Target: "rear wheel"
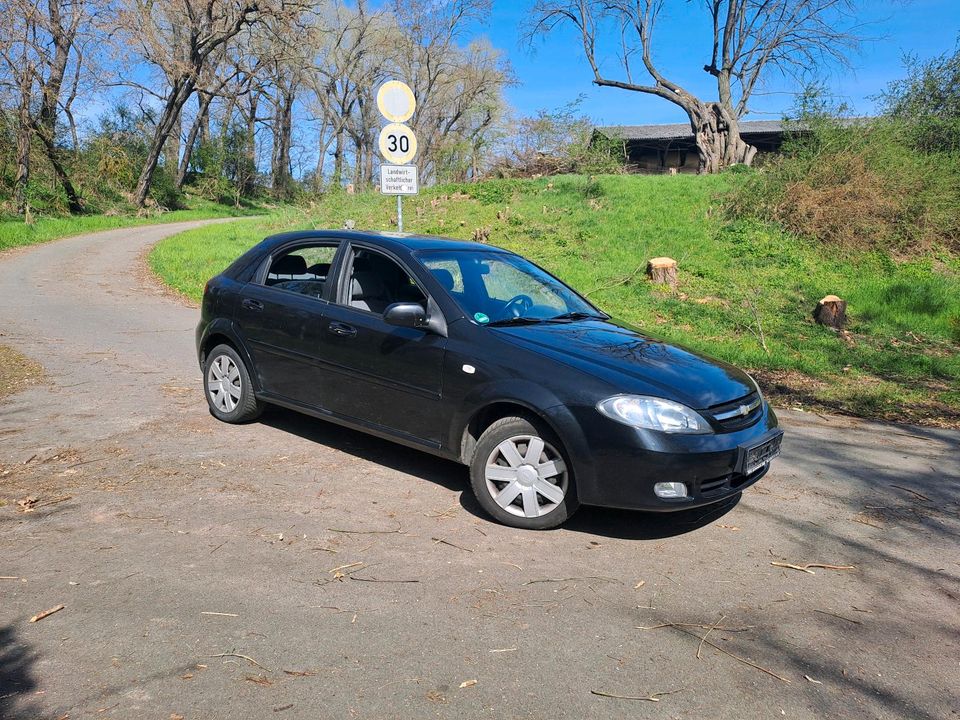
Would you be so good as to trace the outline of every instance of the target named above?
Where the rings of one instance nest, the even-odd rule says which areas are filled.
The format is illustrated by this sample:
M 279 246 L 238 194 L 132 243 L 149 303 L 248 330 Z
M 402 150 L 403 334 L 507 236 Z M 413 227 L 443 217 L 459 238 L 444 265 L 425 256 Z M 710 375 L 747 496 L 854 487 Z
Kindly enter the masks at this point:
M 493 423 L 479 438 L 470 468 L 472 488 L 479 502 L 495 519 L 510 526 L 528 529 L 546 529 L 556 527 L 568 519 L 579 507 L 572 471 L 565 459 L 560 442 L 548 429 L 538 427 L 525 418 L 507 417 Z
M 248 422 L 258 417 L 262 411 L 262 405 L 255 396 L 249 373 L 238 353 L 229 345 L 218 345 L 209 352 L 205 360 L 204 375 L 204 385 L 205 395 L 212 414 L 221 421 L 232 423 Z

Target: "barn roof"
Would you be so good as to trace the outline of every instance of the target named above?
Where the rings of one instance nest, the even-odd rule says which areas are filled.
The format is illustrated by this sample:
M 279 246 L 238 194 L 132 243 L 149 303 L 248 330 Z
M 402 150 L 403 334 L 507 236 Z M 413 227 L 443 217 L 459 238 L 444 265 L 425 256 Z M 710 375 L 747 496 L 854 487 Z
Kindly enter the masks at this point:
M 652 140 L 693 139 L 693 133 L 689 123 L 670 124 L 603 126 L 596 127 L 595 131 L 611 139 L 626 140 Z M 741 134 L 768 133 L 784 133 L 787 123 L 780 120 L 760 120 L 758 121 L 741 121 L 739 125 Z
M 595 132 L 612 139 L 632 141 L 653 141 L 686 139 L 693 140 L 694 135 L 689 123 L 677 123 L 675 124 L 627 125 L 615 126 L 599 126 L 594 128 Z M 742 135 L 773 134 L 781 134 L 791 131 L 804 130 L 804 124 L 796 121 L 772 120 L 755 120 L 753 121 L 740 121 L 739 126 Z M 853 118 L 843 118 L 839 121 L 842 126 L 851 126 L 867 123 L 872 119 L 868 117 L 857 117 Z

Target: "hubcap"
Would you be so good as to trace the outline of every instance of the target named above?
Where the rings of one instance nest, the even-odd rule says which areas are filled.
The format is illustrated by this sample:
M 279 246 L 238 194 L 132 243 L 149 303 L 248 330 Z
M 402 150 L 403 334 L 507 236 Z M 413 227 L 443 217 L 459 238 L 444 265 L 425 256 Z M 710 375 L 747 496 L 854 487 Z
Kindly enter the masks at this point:
M 536 518 L 552 512 L 563 500 L 568 488 L 568 476 L 564 462 L 557 450 L 537 436 L 521 435 L 504 440 L 488 456 L 485 468 L 486 487 L 494 501 L 507 512 L 521 517 Z
M 240 399 L 242 387 L 239 369 L 236 363 L 227 355 L 220 355 L 211 362 L 207 377 L 208 395 L 213 406 L 223 412 L 232 412 L 236 407 Z

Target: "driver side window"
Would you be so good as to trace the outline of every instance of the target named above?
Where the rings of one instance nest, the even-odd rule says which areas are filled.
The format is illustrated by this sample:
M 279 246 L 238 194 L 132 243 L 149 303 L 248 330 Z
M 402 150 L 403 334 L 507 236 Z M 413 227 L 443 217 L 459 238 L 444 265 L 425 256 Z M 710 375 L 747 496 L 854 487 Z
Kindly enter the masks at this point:
M 426 311 L 427 297 L 410 275 L 394 260 L 378 252 L 362 248 L 354 251 L 350 278 L 348 284 L 348 294 L 347 303 L 351 307 L 381 315 L 390 304 L 401 302 L 419 303 Z

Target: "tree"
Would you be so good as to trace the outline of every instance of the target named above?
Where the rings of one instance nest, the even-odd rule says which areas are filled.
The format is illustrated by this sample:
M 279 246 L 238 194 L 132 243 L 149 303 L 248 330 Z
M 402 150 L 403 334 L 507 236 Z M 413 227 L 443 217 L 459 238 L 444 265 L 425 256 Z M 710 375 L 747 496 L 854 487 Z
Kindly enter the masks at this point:
M 419 105 L 412 121 L 419 142 L 419 163 L 421 176 L 428 179 L 435 177 L 444 157 L 451 157 L 450 152 L 460 142 L 479 149 L 478 138 L 490 127 L 503 111 L 502 91 L 513 79 L 511 67 L 498 51 L 484 41 L 475 41 L 462 48 L 460 43 L 471 22 L 488 17 L 492 7 L 490 0 L 455 0 L 445 3 L 437 3 L 430 0 L 395 0 L 394 13 L 399 25 L 400 53 L 397 61 L 399 74 L 411 87 Z
M 919 150 L 926 152 L 960 152 L 960 43 L 952 53 L 946 53 L 923 62 L 912 56 L 905 58 L 907 76 L 890 84 L 882 96 L 885 113 L 908 124 L 915 144 Z
M 78 37 L 90 30 L 92 15 L 85 0 L 6 0 L 0 4 L 0 14 L 6 19 L 0 30 L 0 58 L 3 64 L 2 76 L 17 98 L 17 170 L 15 184 L 15 198 L 18 211 L 23 214 L 26 209 L 26 190 L 31 170 L 31 141 L 34 136 L 39 139 L 63 189 L 71 212 L 81 212 L 82 203 L 61 156 L 57 135 L 59 113 L 62 108 L 69 114 L 83 62 L 82 54 L 78 48 Z M 64 100 L 63 93 L 65 82 L 73 88 Z
M 680 107 L 689 118 L 699 153 L 699 171 L 712 173 L 736 163 L 751 164 L 757 149 L 742 140 L 738 121 L 748 112 L 750 99 L 760 80 L 774 71 L 798 77 L 810 73 L 826 60 L 844 63 L 847 52 L 858 44 L 850 21 L 856 0 L 697 0 L 710 27 L 710 44 L 702 48 L 703 70 L 715 79 L 718 100 L 704 100 L 674 80 L 656 63 L 654 49 L 658 23 L 667 0 L 536 0 L 527 34 L 529 39 L 564 25 L 576 28 L 596 85 L 623 89 L 658 96 Z M 601 67 L 605 39 L 615 44 L 623 75 L 619 78 L 609 77 Z M 647 82 L 634 81 L 632 60 L 639 56 Z
M 169 0 L 159 3 L 152 0 L 123 0 L 119 24 L 122 36 L 142 59 L 161 72 L 166 86 L 164 94 L 157 94 L 162 103 L 149 149 L 133 195 L 133 202 L 140 207 L 144 205 L 165 144 L 173 138 L 178 142 L 181 111 L 193 93 L 212 55 L 254 22 L 285 7 L 287 3 L 281 0 Z

